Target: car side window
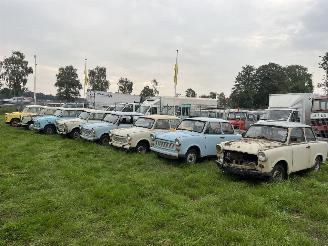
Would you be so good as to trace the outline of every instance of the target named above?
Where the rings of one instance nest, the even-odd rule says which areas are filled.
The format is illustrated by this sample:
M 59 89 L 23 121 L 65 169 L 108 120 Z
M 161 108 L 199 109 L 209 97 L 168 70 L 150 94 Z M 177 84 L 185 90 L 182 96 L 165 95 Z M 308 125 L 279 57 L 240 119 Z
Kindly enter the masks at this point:
M 221 126 L 220 122 L 209 122 L 209 125 L 208 123 L 207 128 L 205 132 L 207 134 L 222 134 L 221 130 Z
M 306 139 L 308 142 L 311 141 L 316 141 L 316 138 L 314 134 L 312 129 L 310 128 L 305 128 L 305 135 Z
M 69 111 L 65 110 L 62 111 L 62 116 L 65 117 L 69 117 L 70 113 Z
M 305 142 L 305 140 L 303 130 L 302 128 L 292 128 L 290 135 L 290 143 L 300 143 Z
M 157 129 L 170 129 L 170 125 L 168 120 L 159 120 L 161 119 L 157 120 L 154 128 Z
M 122 124 L 133 124 L 133 120 L 131 116 L 122 116 L 119 121 L 121 125 Z
M 222 125 L 222 130 L 223 134 L 234 134 L 234 130 L 230 123 L 224 122 L 222 122 L 221 127 Z
M 176 129 L 179 124 L 180 124 L 180 120 L 177 119 L 174 119 L 170 120 L 171 129 L 172 128 Z

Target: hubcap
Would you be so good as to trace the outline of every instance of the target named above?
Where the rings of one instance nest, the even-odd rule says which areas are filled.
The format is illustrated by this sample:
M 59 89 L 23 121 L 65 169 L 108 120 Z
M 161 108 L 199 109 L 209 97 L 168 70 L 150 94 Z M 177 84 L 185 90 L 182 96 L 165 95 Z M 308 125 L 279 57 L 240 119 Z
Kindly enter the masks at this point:
M 194 153 L 189 153 L 187 157 L 187 162 L 190 163 L 195 163 L 197 158 L 196 154 Z
M 275 170 L 273 174 L 273 179 L 279 181 L 281 181 L 283 179 L 283 175 L 281 170 L 277 169 L 279 170 Z
M 315 166 L 314 167 L 314 171 L 319 171 L 320 167 L 320 160 L 316 160 Z
M 139 153 L 146 153 L 146 148 L 145 147 L 141 145 L 142 146 L 137 147 L 139 148 L 137 149 Z
M 73 138 L 79 138 L 80 135 L 76 130 L 73 134 Z

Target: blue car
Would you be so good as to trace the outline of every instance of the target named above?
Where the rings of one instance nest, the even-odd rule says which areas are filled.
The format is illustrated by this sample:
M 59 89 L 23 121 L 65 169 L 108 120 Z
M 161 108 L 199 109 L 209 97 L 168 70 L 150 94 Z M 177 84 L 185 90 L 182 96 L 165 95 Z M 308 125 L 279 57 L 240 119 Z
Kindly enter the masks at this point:
M 135 121 L 138 117 L 143 115 L 141 113 L 131 112 L 122 112 L 116 111 L 118 112 L 112 112 L 106 115 L 102 121 L 97 123 L 89 123 L 81 125 L 81 133 L 80 138 L 90 141 L 96 141 L 103 145 L 109 145 L 110 139 L 110 131 L 114 129 L 132 127 Z
M 34 120 L 33 127 L 33 129 L 39 132 L 43 132 L 47 134 L 52 134 L 56 133 L 56 126 L 55 124 L 56 120 L 61 119 L 66 119 L 75 118 L 79 116 L 81 112 L 85 112 L 85 109 L 81 108 L 58 108 L 53 115 L 42 116 L 38 117 Z
M 235 134 L 232 126 L 228 121 L 220 119 L 200 117 L 193 118 L 188 118 L 183 120 L 174 132 L 156 132 L 151 135 L 152 143 L 151 150 L 161 156 L 173 159 L 183 159 L 188 163 L 196 163 L 199 158 L 210 156 L 216 156 L 216 145 L 225 141 L 238 140 L 242 138 L 240 134 Z

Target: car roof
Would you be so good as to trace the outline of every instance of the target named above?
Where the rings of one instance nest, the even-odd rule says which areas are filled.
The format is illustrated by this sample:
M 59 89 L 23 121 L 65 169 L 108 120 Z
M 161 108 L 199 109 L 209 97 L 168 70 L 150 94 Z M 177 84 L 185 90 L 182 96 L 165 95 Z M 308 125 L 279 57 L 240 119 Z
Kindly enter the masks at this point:
M 37 107 L 46 108 L 46 106 L 40 105 L 27 105 L 26 107 L 28 108 L 32 108 Z
M 106 111 L 107 113 L 115 115 L 124 115 L 122 116 L 126 115 L 130 116 L 128 115 L 137 116 L 142 116 L 143 114 L 136 112 L 129 112 L 113 111 Z
M 85 111 L 89 109 L 87 108 L 72 108 L 58 107 L 57 109 L 61 110 L 72 111 L 80 110 Z
M 275 121 L 265 120 L 267 121 L 262 120 L 264 121 L 260 121 L 256 123 L 255 124 L 255 125 L 259 125 L 274 126 L 284 127 L 288 128 L 303 127 L 311 127 L 308 125 L 296 122 L 279 121 Z
M 202 117 L 193 117 L 191 118 L 185 118 L 188 120 L 193 120 L 213 122 L 225 122 L 229 123 L 229 121 L 222 119 L 218 118 Z
M 157 120 L 158 119 L 180 119 L 176 116 L 170 115 L 159 115 L 153 114 L 155 115 L 147 115 L 141 117 Z

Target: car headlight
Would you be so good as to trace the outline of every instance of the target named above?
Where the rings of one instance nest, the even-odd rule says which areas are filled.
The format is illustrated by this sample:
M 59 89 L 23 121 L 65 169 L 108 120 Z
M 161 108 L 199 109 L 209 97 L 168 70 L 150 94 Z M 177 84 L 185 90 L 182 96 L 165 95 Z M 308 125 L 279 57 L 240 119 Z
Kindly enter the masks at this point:
M 263 162 L 267 160 L 267 157 L 264 152 L 260 152 L 259 151 L 258 156 L 259 161 Z
M 155 134 L 152 133 L 150 136 L 150 138 L 153 142 L 155 139 Z
M 217 154 L 221 154 L 223 151 L 223 149 L 221 145 L 219 144 L 217 144 L 216 147 Z
M 133 138 L 129 135 L 127 135 L 127 139 L 129 143 L 132 139 Z
M 177 146 L 181 146 L 181 143 L 179 139 L 175 139 L 175 145 Z

